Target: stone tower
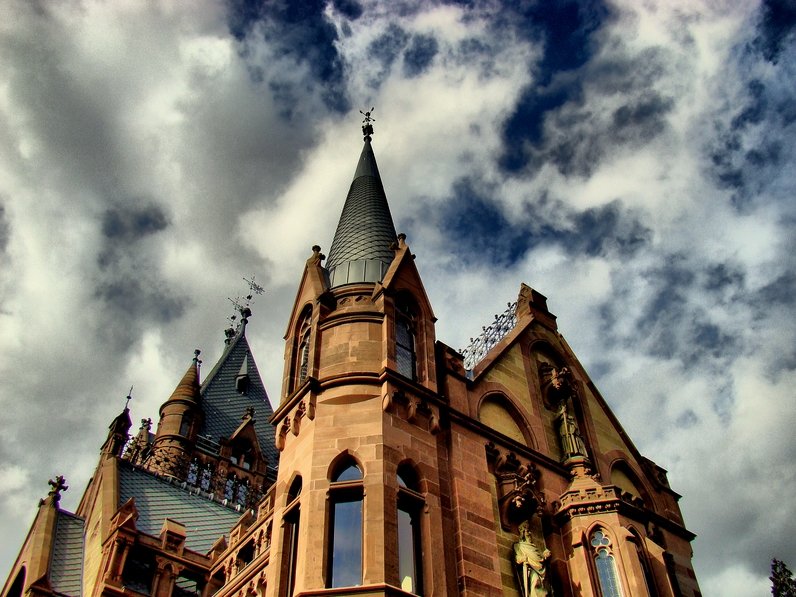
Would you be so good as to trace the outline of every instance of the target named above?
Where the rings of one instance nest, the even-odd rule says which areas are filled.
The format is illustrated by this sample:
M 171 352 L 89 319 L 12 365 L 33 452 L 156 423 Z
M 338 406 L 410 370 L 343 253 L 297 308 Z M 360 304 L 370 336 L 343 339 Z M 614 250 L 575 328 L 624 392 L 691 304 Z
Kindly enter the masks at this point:
M 443 596 L 492 597 L 700 597 L 691 561 L 691 540 L 665 470 L 640 454 L 560 333 L 544 295 L 521 283 L 517 297 L 462 351 L 436 340 L 435 316 L 405 236 L 396 232 L 372 146 L 372 119 L 366 113 L 363 147 L 327 259 L 315 245 L 304 267 L 285 333 L 284 371 L 278 407 L 272 412 L 244 333 L 251 311 L 244 307 L 238 329 L 228 329 L 222 357 L 202 382 L 197 354 L 172 395 L 162 405 L 156 434 L 145 418 L 136 436 L 127 442 L 131 421 L 127 408 L 111 423 L 96 471 L 74 515 L 59 508 L 64 478 L 54 479 L 0 597 L 93 595 L 175 597 Z

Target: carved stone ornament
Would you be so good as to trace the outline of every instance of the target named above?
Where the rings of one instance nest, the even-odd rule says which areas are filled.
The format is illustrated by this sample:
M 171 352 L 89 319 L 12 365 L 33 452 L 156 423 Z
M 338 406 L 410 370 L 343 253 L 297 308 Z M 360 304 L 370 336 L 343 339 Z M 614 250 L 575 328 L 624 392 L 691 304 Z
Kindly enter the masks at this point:
M 570 370 L 566 367 L 557 369 L 548 363 L 543 362 L 539 364 L 539 372 L 543 401 L 547 409 L 554 411 L 558 409 L 560 404 L 565 403 L 569 400 L 577 400 L 577 387 L 573 376 Z
M 549 590 L 549 584 L 547 578 L 547 567 L 551 554 L 542 542 L 542 550 L 538 547 L 531 535 L 529 521 L 525 521 L 519 524 L 519 540 L 513 545 L 513 562 L 518 584 L 519 592 L 522 597 L 547 597 L 552 594 Z
M 502 527 L 506 530 L 514 529 L 520 522 L 544 514 L 545 499 L 538 487 L 539 472 L 532 463 L 522 464 L 514 453 L 501 450 L 491 443 L 487 447 L 487 457 L 496 480 L 499 512 Z
M 276 447 L 280 452 L 284 450 L 287 435 L 290 429 L 290 421 L 288 416 L 283 421 L 281 425 L 278 433 L 275 439 L 275 443 Z
M 300 429 L 302 419 L 306 413 L 306 405 L 302 400 L 298 405 L 294 414 L 292 418 L 291 425 L 291 431 L 295 437 L 299 435 Z

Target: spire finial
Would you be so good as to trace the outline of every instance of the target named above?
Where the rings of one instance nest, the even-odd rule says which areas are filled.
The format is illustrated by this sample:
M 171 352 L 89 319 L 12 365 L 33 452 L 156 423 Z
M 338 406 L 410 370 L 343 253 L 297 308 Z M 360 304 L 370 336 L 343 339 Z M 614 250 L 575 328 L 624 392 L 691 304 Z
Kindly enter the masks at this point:
M 199 349 L 195 349 L 194 353 L 194 357 L 193 361 L 194 363 L 197 367 L 201 365 L 202 361 L 199 358 L 200 353 L 201 355 L 201 350 Z
M 129 403 L 132 398 L 132 391 L 134 386 L 132 384 L 131 387 L 126 397 L 125 410 L 127 410 L 129 406 Z
M 239 315 L 241 319 L 238 329 L 234 328 L 237 317 L 236 313 L 227 318 L 230 322 L 230 327 L 225 330 L 225 343 L 228 345 L 239 330 L 241 326 L 245 327 L 252 312 L 250 307 L 255 295 L 262 295 L 265 289 L 255 281 L 255 275 L 253 274 L 250 279 L 243 277 L 242 279 L 246 282 L 249 287 L 249 292 L 244 299 L 239 296 L 234 299 L 228 298 Z
M 65 482 L 65 479 L 61 474 L 52 479 L 47 482 L 51 487 L 48 497 L 50 504 L 57 506 L 60 500 L 62 491 L 68 490 L 68 487 Z M 44 499 L 39 503 L 45 503 Z
M 374 106 L 368 111 L 363 112 L 361 109 L 360 112 L 365 117 L 363 120 L 362 130 L 364 137 L 364 141 L 370 141 L 374 131 L 373 127 L 371 123 L 376 121 L 374 120 L 371 115 L 375 108 Z

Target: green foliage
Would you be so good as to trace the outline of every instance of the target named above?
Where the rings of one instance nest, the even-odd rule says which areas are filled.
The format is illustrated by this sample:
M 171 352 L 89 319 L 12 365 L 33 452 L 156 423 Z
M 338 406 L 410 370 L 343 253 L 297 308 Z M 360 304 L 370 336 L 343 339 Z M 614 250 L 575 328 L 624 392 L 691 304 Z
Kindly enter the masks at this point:
M 774 558 L 771 565 L 771 576 L 769 577 L 772 582 L 772 593 L 774 597 L 796 597 L 796 583 L 791 572 L 784 562 Z

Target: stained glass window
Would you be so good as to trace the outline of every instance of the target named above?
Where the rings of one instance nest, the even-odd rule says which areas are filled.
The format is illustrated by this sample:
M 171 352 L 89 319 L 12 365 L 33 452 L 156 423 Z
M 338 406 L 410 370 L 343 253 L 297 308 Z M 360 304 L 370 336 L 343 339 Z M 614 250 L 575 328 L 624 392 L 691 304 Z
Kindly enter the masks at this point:
M 602 597 L 623 597 L 622 591 L 615 560 L 610 549 L 611 544 L 610 540 L 603 531 L 599 530 L 592 533 L 591 544 L 595 551 L 594 559 Z

